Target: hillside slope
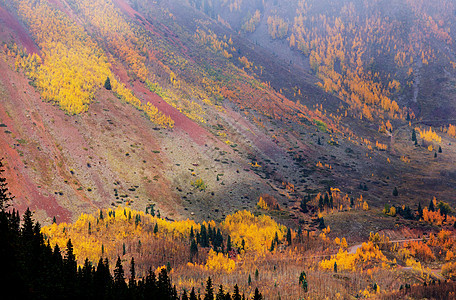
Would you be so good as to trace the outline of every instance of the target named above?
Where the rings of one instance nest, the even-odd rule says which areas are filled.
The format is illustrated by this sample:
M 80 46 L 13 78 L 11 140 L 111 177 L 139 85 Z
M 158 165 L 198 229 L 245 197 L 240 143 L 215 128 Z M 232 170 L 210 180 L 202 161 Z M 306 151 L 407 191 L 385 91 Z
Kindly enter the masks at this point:
M 407 101 L 414 88 L 401 73 L 406 67 L 379 67 L 381 83 L 369 72 L 362 80 L 373 89 L 363 94 L 367 100 L 369 94 L 382 99 L 381 103 L 352 100 L 362 94 L 348 83 L 334 87 L 331 82 L 336 76 L 323 61 L 317 71 L 310 69 L 312 53 L 304 54 L 289 45 L 289 35 L 273 40 L 268 32 L 267 17 L 285 12 L 267 1 L 257 30 L 244 32 L 236 20 L 245 18 L 250 9 L 231 12 L 220 5 L 220 18 L 214 19 L 192 7 L 177 1 L 158 4 L 153 1 L 64 0 L 42 1 L 0 1 L 1 38 L 2 42 L 0 86 L 1 155 L 6 158 L 5 165 L 11 188 L 16 196 L 15 205 L 22 210 L 29 206 L 40 220 L 49 223 L 55 215 L 58 222 L 74 220 L 81 213 L 126 204 L 137 210 L 144 210 L 152 205 L 165 217 L 172 219 L 220 220 L 239 209 L 259 210 L 256 205 L 261 196 L 272 203 L 278 203 L 281 209 L 269 213 L 286 224 L 314 229 L 318 207 L 317 194 L 332 190 L 339 190 L 341 198 L 364 199 L 372 209 L 351 225 L 353 233 L 366 218 L 372 218 L 385 203 L 411 206 L 414 210 L 419 202 L 427 204 L 434 196 L 454 205 L 456 200 L 451 188 L 456 182 L 454 163 L 456 157 L 455 140 L 448 128 L 452 115 L 450 107 L 443 107 L 432 97 L 419 96 L 416 108 Z M 418 146 L 411 139 L 412 129 L 429 130 L 428 125 L 445 126 L 433 128 L 440 140 L 418 135 Z M 332 206 L 327 213 L 343 211 L 330 222 L 340 224 L 351 215 L 344 214 L 346 206 Z M 445 112 L 446 122 L 428 122 L 437 109 Z M 437 72 L 446 61 L 435 60 L 422 70 Z M 396 73 L 402 89 L 396 92 L 387 84 Z M 353 73 L 349 62 L 338 71 L 349 80 Z M 310 213 L 303 213 L 300 202 L 310 196 Z M 334 69 L 342 62 L 328 54 Z M 112 91 L 103 86 L 108 76 L 113 84 Z M 367 66 L 370 57 L 360 55 L 361 62 Z M 446 82 L 451 82 L 454 71 L 448 71 Z M 431 38 L 443 49 L 446 42 Z M 355 234 L 368 235 L 368 226 Z M 441 91 L 450 95 L 451 85 Z M 399 192 L 397 196 L 391 195 L 395 187 Z M 87 66 L 85 60 L 98 62 Z M 48 37 L 39 33 L 47 29 Z

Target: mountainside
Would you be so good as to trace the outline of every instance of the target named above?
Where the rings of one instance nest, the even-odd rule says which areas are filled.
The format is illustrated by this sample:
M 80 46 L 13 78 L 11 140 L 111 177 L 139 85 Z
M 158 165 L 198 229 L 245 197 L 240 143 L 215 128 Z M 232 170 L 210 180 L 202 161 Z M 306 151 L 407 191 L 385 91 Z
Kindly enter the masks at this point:
M 281 222 L 313 228 L 318 206 L 318 197 L 331 189 L 347 199 L 361 197 L 372 208 L 383 208 L 384 204 L 407 205 L 415 209 L 419 202 L 428 203 L 433 197 L 454 204 L 456 200 L 450 187 L 455 184 L 453 108 L 454 72 L 452 1 L 443 1 L 438 5 L 424 6 L 418 2 L 394 1 L 390 6 L 383 3 L 291 1 L 290 7 L 279 1 L 113 1 L 16 0 L 1 2 L 1 100 L 2 151 L 11 188 L 16 196 L 15 205 L 22 210 L 30 206 L 43 222 L 74 220 L 80 213 L 125 204 L 141 211 L 154 204 L 164 217 L 172 219 L 220 220 L 239 209 L 255 210 L 260 196 L 280 206 L 280 211 L 272 212 Z M 351 229 L 362 237 L 369 233 L 369 227 L 359 230 L 359 223 Z M 332 221 L 337 224 L 352 216 L 341 213 Z M 345 206 L 332 203 L 329 211 L 345 211 Z M 307 201 L 312 213 L 302 213 L 302 201 Z M 418 136 L 416 146 L 411 139 L 413 130 Z
M 456 195 L 456 105 L 455 2 L 450 0 L 427 1 L 239 0 L 0 0 L 0 252 L 14 273 L 10 280 L 23 283 L 22 293 L 38 298 L 53 289 L 47 282 L 58 282 L 60 291 L 67 295 L 101 293 L 111 300 L 134 294 L 140 299 L 153 291 L 167 293 L 166 299 L 178 299 L 191 290 L 210 299 L 210 279 L 241 297 L 259 299 L 257 286 L 267 299 L 344 299 L 372 297 L 382 299 L 446 297 L 455 293 L 456 263 Z M 89 280 L 102 271 L 106 285 L 102 287 Z M 130 261 L 128 288 L 122 268 Z M 25 213 L 22 223 L 16 211 L 6 209 L 10 200 L 13 208 Z M 162 286 L 155 286 L 155 272 L 161 276 Z M 8 189 L 15 198 L 9 200 Z

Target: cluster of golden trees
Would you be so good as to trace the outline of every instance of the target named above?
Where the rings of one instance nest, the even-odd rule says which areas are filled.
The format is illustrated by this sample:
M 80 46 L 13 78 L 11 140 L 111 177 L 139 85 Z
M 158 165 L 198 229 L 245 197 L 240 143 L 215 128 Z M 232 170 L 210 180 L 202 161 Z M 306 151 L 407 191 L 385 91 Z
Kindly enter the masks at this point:
M 389 261 L 379 248 L 370 241 L 366 243 L 362 243 L 361 247 L 357 248 L 356 252 L 352 254 L 345 250 L 341 247 L 338 253 L 334 255 L 329 259 L 322 260 L 319 264 L 320 268 L 329 270 L 333 270 L 337 265 L 337 270 L 358 271 L 364 269 L 371 268 L 378 265 L 386 267 Z
M 247 32 L 254 32 L 259 24 L 261 19 L 261 14 L 259 10 L 256 10 L 252 17 L 242 25 L 242 29 Z
M 415 130 L 420 134 L 420 138 L 428 142 L 435 142 L 439 144 L 441 143 L 441 138 L 436 132 L 432 130 L 432 127 L 429 127 L 429 130 L 418 128 L 420 127 L 416 127 Z
M 326 90 L 334 93 L 349 102 L 353 113 L 368 119 L 385 112 L 391 117 L 405 117 L 405 113 L 390 97 L 401 90 L 401 84 L 382 69 L 373 69 L 377 55 L 390 57 L 400 71 L 412 75 L 418 61 L 425 65 L 437 58 L 431 43 L 425 42 L 428 38 L 435 37 L 450 44 L 453 40 L 449 36 L 449 25 L 451 21 L 451 15 L 442 8 L 454 9 L 454 4 L 444 0 L 431 8 L 409 1 L 393 4 L 401 8 L 410 10 L 416 17 L 408 33 L 404 33 L 397 29 L 398 21 L 385 18 L 377 8 L 377 4 L 367 3 L 357 3 L 329 2 L 322 6 L 315 6 L 312 1 L 300 0 L 298 6 L 289 38 L 289 45 L 309 56 L 311 67 L 322 80 L 321 86 Z M 338 13 L 330 15 L 329 11 Z
M 24 70 L 25 74 L 34 80 L 44 100 L 58 104 L 62 109 L 71 114 L 76 114 L 87 111 L 96 89 L 102 87 L 108 77 L 111 79 L 112 89 L 126 102 L 145 112 L 152 122 L 165 127 L 172 127 L 174 123 L 170 117 L 163 114 L 150 103 L 143 104 L 124 84 L 117 81 L 111 71 L 107 56 L 94 40 L 87 33 L 83 27 L 70 20 L 65 14 L 51 6 L 47 1 L 14 0 L 17 12 L 28 26 L 41 50 L 41 57 L 36 54 L 25 55 L 25 53 L 18 53 L 16 60 L 16 68 Z M 106 7 L 105 1 L 80 1 L 75 3 L 81 11 L 87 12 L 87 17 L 102 34 L 113 32 L 113 28 L 118 28 L 119 32 L 128 31 L 127 23 L 120 18 L 112 6 Z M 144 79 L 146 74 L 145 67 L 138 62 L 130 63 L 134 65 L 141 65 L 138 70 L 130 66 L 139 78 Z M 97 20 L 91 11 L 99 12 L 106 8 L 106 14 L 99 14 L 105 17 Z M 118 37 L 114 40 L 126 40 Z M 136 57 L 134 54 L 127 57 Z M 118 23 L 115 27 L 114 20 Z
M 281 39 L 286 37 L 288 33 L 288 23 L 282 18 L 278 16 L 269 16 L 267 20 L 268 30 L 268 32 L 272 39 Z

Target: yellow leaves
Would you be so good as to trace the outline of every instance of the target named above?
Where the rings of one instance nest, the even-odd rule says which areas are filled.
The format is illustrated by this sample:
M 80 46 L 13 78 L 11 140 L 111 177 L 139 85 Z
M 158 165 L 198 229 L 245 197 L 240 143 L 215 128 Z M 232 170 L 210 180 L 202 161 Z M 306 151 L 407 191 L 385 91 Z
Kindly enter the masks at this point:
M 456 137 L 456 126 L 455 126 L 451 124 L 450 123 L 447 131 L 448 135 L 453 136 L 451 137 Z
M 258 164 L 259 163 L 255 161 L 254 163 L 249 163 L 250 166 L 254 168 L 261 168 L 261 166 L 262 165 Z
M 410 163 L 411 160 L 410 159 L 408 156 L 401 156 L 400 159 L 402 161 L 405 163 Z
M 442 267 L 442 275 L 446 278 L 453 280 L 456 279 L 456 262 L 451 262 L 444 264 Z
M 241 29 L 247 32 L 254 32 L 256 28 L 260 22 L 261 16 L 261 14 L 259 10 L 256 10 L 252 17 L 246 22 L 242 25 Z M 231 42 L 230 46 L 232 44 Z
M 231 273 L 235 269 L 236 265 L 234 260 L 229 258 L 228 255 L 226 255 L 222 253 L 217 253 L 212 249 L 210 249 L 207 260 L 205 265 L 206 269 L 212 270 L 218 272 L 223 271 L 227 273 Z
M 368 243 L 363 243 L 361 247 L 357 249 L 356 253 L 352 254 L 348 253 L 347 251 L 340 248 L 338 253 L 329 259 L 322 260 L 319 264 L 320 268 L 328 270 L 332 270 L 334 267 L 334 263 L 336 263 L 339 270 L 355 271 L 359 268 L 363 268 L 365 267 L 388 262 L 388 260 L 379 249 L 379 248 L 369 241 Z
M 441 138 L 436 132 L 432 130 L 432 127 L 429 128 L 429 130 L 423 129 L 425 130 L 421 130 L 421 128 L 417 127 L 414 129 L 420 134 L 420 138 L 421 138 L 428 142 L 434 142 L 441 143 Z M 432 151 L 431 149 L 430 151 Z
M 264 199 L 262 199 L 264 198 L 260 196 L 259 200 L 257 204 L 258 207 L 265 210 L 268 210 L 268 206 Z
M 365 211 L 369 210 L 369 207 L 367 202 L 365 200 L 363 203 L 362 209 Z
M 114 210 L 110 209 L 101 211 L 102 218 L 100 218 L 100 213 L 93 215 L 83 214 L 72 224 L 61 223 L 43 227 L 41 231 L 49 240 L 52 245 L 58 244 L 61 249 L 64 248 L 69 238 L 71 238 L 77 258 L 80 264 L 86 257 L 91 261 L 96 262 L 102 254 L 102 247 L 104 252 L 104 256 L 113 259 L 118 255 L 118 249 L 127 241 L 136 240 L 141 240 L 145 243 L 154 238 L 168 239 L 176 241 L 189 238 L 191 228 L 199 231 L 201 226 L 192 220 L 174 221 L 173 222 L 149 215 L 139 211 L 132 210 L 127 207 L 119 207 Z M 156 224 L 159 230 L 156 236 L 153 233 L 153 229 Z
M 446 252 L 445 261 L 449 261 L 454 260 L 455 256 L 453 252 L 454 251 L 449 250 Z
M 244 67 L 248 69 L 252 67 L 253 65 L 253 63 L 248 60 L 245 56 L 241 56 L 243 57 L 239 57 L 238 59 Z
M 267 20 L 268 27 L 268 31 L 272 39 L 280 39 L 285 37 L 288 33 L 288 26 L 287 22 L 280 17 L 278 16 L 269 16 Z
M 263 215 L 256 217 L 249 211 L 243 210 L 244 211 L 239 211 L 232 215 L 227 216 L 221 225 L 231 236 L 233 244 L 237 247 L 241 247 L 243 239 L 245 244 L 245 250 L 253 250 L 260 253 L 264 253 L 269 247 L 277 232 L 278 239 L 282 240 L 286 233 L 286 227 L 278 224 L 271 218 L 269 216 Z
M 203 179 L 199 178 L 197 179 L 196 180 L 191 182 L 191 185 L 197 189 L 201 191 L 202 191 L 206 190 L 207 186 L 204 182 Z

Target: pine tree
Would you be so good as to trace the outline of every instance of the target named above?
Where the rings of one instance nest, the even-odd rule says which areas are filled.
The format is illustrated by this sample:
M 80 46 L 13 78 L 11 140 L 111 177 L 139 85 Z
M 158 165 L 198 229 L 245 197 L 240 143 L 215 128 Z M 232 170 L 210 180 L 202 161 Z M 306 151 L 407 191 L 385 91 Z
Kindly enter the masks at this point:
M 412 135 L 411 140 L 415 142 L 416 145 L 417 139 L 416 133 L 415 129 L 412 129 Z
M 130 267 L 130 277 L 129 286 L 130 288 L 134 288 L 136 285 L 136 277 L 135 264 L 134 257 L 131 258 Z
M 189 300 L 197 300 L 197 297 L 195 292 L 194 287 L 192 287 L 192 291 L 191 289 Z
M 206 284 L 205 294 L 204 296 L 204 300 L 213 300 L 214 298 L 214 294 L 213 290 L 212 281 L 210 277 L 208 277 Z
M 434 202 L 432 198 L 429 204 L 428 210 L 434 212 L 435 210 Z
M 113 293 L 117 296 L 115 297 L 119 299 L 123 299 L 126 295 L 127 291 L 127 285 L 125 281 L 124 271 L 120 257 L 119 255 L 114 270 L 114 272 Z
M 232 246 L 231 237 L 229 234 L 227 238 L 226 252 L 228 253 L 232 251 Z
M 108 76 L 105 81 L 104 86 L 106 90 L 111 90 L 112 88 L 111 84 L 110 79 Z
M 307 202 L 308 202 L 308 198 L 307 198 L 308 196 L 304 197 L 303 197 L 300 203 L 300 207 L 303 213 L 308 213 Z
M 321 229 L 322 229 L 326 228 L 325 224 L 324 219 L 322 216 L 320 219 L 319 217 L 319 224 L 318 228 Z
M 288 245 L 291 245 L 292 243 L 292 237 L 291 230 L 289 227 L 287 230 L 286 238 Z
M 190 261 L 193 261 L 194 258 L 198 256 L 198 246 L 195 240 L 196 239 L 192 239 L 191 241 L 190 250 Z
M 145 299 L 157 299 L 158 295 L 157 286 L 156 275 L 155 275 L 150 266 L 148 274 L 146 277 L 144 289 L 144 293 Z
M 241 296 L 240 294 L 238 285 L 236 284 L 234 287 L 234 291 L 233 293 L 232 300 L 241 300 Z
M 76 279 L 77 265 L 76 258 L 73 251 L 73 246 L 70 238 L 67 243 L 67 247 L 65 256 L 63 262 L 63 277 L 64 283 L 65 295 L 69 296 L 74 294 L 76 286 L 75 287 Z
M 5 210 L 11 205 L 10 203 L 13 199 L 14 198 L 8 190 L 7 185 L 6 178 L 3 177 L 2 174 L 4 172 L 3 165 L 2 160 L 3 162 L 3 158 L 0 158 L 0 211 L 4 211 Z
M 100 257 L 94 276 L 93 281 L 94 279 L 94 298 L 97 299 L 103 299 L 105 296 L 106 291 L 111 288 L 112 278 L 109 269 L 109 262 L 106 258 L 103 262 L 103 257 Z
M 168 299 L 171 297 L 173 293 L 173 289 L 171 285 L 170 279 L 167 272 L 166 268 L 162 268 L 159 274 L 158 279 L 158 299 Z
M 394 187 L 393 192 L 392 191 L 393 196 L 398 196 L 398 192 L 397 187 Z
M 261 300 L 263 299 L 262 295 L 259 291 L 258 288 L 255 288 L 254 297 L 251 299 L 256 300 Z
M 419 202 L 417 211 L 418 215 L 418 220 L 422 219 L 423 215 L 423 210 L 421 204 L 421 202 Z
M 216 300 L 224 300 L 225 298 L 225 294 L 224 292 L 223 287 L 224 286 L 220 285 L 218 292 L 216 295 Z
M 187 292 L 184 288 L 183 294 L 182 292 L 181 300 L 189 300 L 187 293 Z

